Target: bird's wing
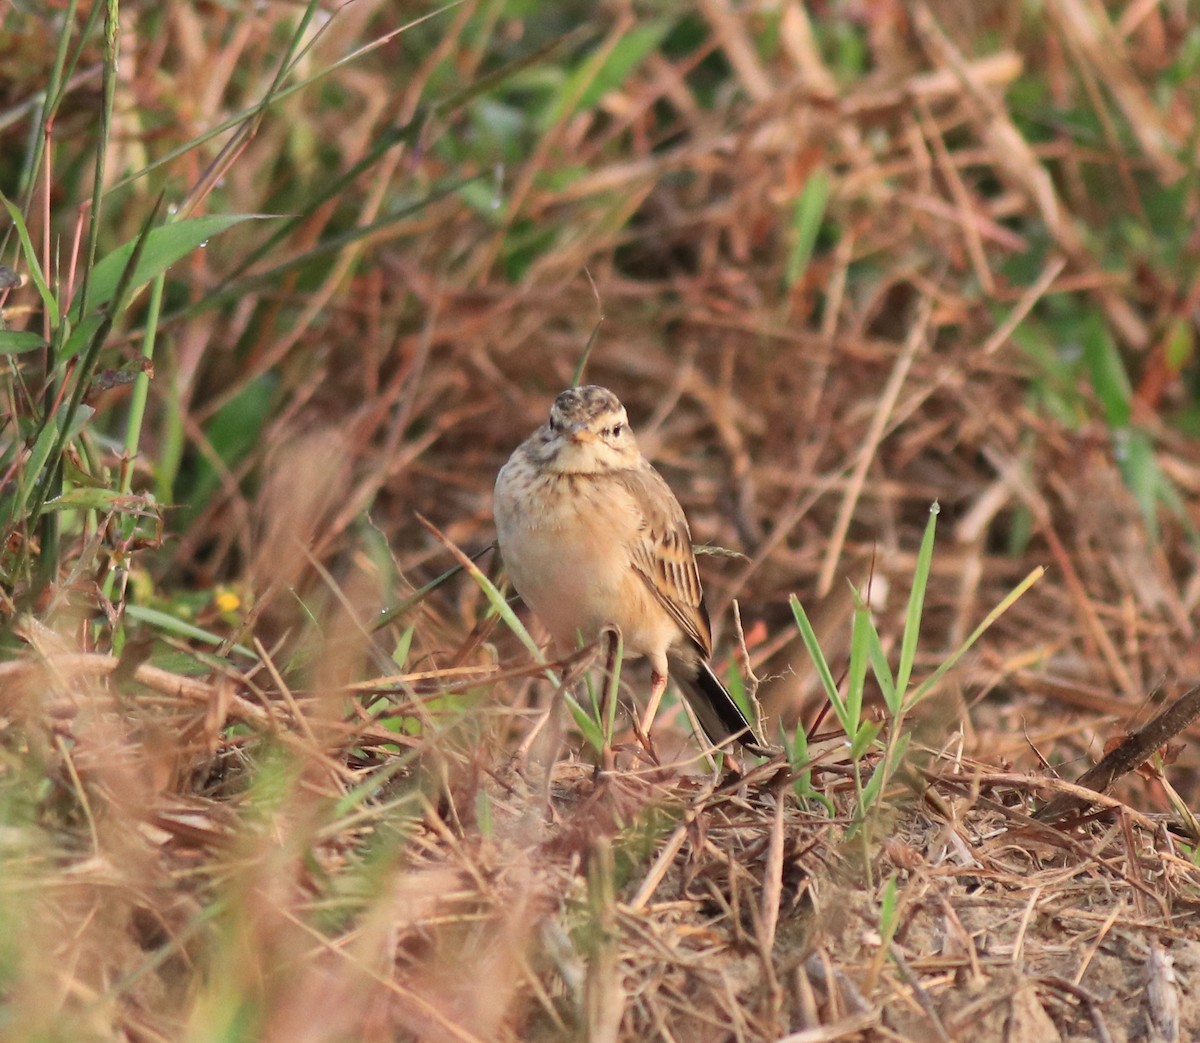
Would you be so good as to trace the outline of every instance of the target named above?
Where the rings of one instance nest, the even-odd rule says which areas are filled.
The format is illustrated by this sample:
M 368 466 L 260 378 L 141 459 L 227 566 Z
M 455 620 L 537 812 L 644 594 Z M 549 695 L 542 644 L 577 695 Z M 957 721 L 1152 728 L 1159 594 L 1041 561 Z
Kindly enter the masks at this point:
M 633 499 L 640 519 L 630 552 L 631 564 L 669 614 L 707 658 L 711 653 L 712 642 L 710 621 L 703 602 L 701 583 L 686 519 L 680 505 L 664 479 L 648 462 L 639 467 L 614 473 L 614 477 Z

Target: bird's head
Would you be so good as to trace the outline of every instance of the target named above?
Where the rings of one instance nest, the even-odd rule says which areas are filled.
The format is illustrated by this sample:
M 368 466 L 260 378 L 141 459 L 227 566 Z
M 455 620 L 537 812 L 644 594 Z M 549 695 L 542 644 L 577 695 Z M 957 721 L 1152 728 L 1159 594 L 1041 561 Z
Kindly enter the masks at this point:
M 592 473 L 629 468 L 637 463 L 640 453 L 629 425 L 626 411 L 617 397 L 607 389 L 594 384 L 566 389 L 554 400 L 545 432 L 547 448 L 552 450 L 552 468 L 565 473 Z

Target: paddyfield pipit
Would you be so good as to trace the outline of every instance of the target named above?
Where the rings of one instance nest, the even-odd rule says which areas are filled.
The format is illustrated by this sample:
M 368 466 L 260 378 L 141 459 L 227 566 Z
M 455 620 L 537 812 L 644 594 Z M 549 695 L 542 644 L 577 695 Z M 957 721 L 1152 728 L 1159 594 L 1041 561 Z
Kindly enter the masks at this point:
M 718 746 L 733 738 L 755 751 L 764 745 L 710 665 L 712 635 L 687 521 L 680 505 L 664 479 L 641 454 L 620 400 L 606 388 L 591 385 L 564 390 L 554 401 L 548 421 L 518 447 L 496 477 L 494 507 L 499 547 L 516 591 L 539 618 L 562 650 L 574 649 L 580 635 L 589 641 L 608 625 L 619 627 L 627 654 L 648 656 L 652 670 L 651 707 L 656 707 L 670 674 L 683 692 L 711 742 Z

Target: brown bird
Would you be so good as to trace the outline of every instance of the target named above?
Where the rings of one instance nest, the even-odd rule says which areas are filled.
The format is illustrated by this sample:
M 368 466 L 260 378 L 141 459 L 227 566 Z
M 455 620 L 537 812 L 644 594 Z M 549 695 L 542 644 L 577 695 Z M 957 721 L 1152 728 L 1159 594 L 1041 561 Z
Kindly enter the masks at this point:
M 670 673 L 683 692 L 713 745 L 735 738 L 753 752 L 766 752 L 760 737 L 711 668 L 712 635 L 687 521 L 680 505 L 664 479 L 641 454 L 621 402 L 609 389 L 591 385 L 564 390 L 554 401 L 548 422 L 520 445 L 497 475 L 494 509 L 500 550 L 515 588 L 562 649 L 574 649 L 580 635 L 589 641 L 608 625 L 619 626 L 627 654 L 648 656 L 652 670 L 651 707 L 656 707 Z

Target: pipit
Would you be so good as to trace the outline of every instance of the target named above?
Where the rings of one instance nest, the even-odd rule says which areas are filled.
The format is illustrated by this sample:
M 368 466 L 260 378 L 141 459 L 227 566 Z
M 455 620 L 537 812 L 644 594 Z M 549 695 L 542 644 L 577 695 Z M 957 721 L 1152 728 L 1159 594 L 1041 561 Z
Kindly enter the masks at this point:
M 517 592 L 543 623 L 560 649 L 573 649 L 579 639 L 592 640 L 607 626 L 619 627 L 627 655 L 649 657 L 652 670 L 651 708 L 656 708 L 670 673 L 682 691 L 711 742 L 719 746 L 735 738 L 754 752 L 764 745 L 710 665 L 712 636 L 689 529 L 683 510 L 665 481 L 640 452 L 622 404 L 610 390 L 593 385 L 568 389 L 556 397 L 547 423 L 520 445 L 497 475 L 494 508 L 500 551 Z

